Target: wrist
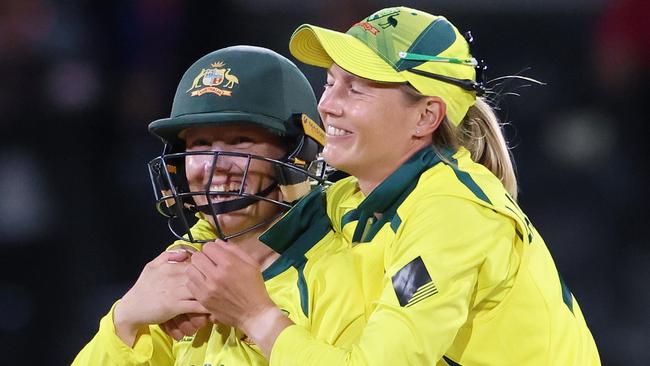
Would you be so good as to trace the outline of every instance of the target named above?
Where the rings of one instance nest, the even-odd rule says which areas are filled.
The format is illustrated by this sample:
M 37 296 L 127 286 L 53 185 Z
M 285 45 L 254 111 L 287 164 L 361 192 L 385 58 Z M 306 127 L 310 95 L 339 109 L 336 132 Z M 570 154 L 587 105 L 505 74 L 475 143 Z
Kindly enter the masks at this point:
M 282 331 L 289 326 L 294 324 L 278 307 L 273 306 L 265 309 L 254 317 L 245 320 L 241 330 L 260 347 L 267 358 L 269 357 L 274 343 L 277 338 Z
M 128 346 L 131 347 L 134 345 L 137 334 L 141 325 L 129 319 L 128 315 L 128 311 L 122 301 L 120 300 L 116 305 L 113 310 L 113 323 L 115 330 L 116 335 Z

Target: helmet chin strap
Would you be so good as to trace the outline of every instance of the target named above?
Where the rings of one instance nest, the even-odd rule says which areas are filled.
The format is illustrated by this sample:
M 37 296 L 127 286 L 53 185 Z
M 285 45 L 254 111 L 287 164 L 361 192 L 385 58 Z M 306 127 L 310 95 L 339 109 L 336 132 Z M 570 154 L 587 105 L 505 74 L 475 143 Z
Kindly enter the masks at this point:
M 240 210 L 260 201 L 261 200 L 253 196 L 248 196 L 240 198 L 221 202 L 220 202 L 203 205 L 197 205 L 191 208 L 193 211 L 197 211 L 209 215 L 216 214 L 216 215 L 228 213 L 234 211 Z M 256 196 L 266 197 L 277 188 L 277 183 L 272 183 L 270 186 L 257 193 Z

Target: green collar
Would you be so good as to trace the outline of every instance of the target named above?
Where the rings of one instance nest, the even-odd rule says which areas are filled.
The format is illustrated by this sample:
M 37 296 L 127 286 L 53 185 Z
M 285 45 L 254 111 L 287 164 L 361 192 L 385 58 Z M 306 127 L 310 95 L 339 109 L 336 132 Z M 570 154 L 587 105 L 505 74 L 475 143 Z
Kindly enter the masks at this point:
M 428 146 L 417 152 L 373 190 L 357 208 L 342 217 L 342 227 L 351 221 L 358 220 L 352 241 L 356 243 L 370 241 L 383 225 L 395 215 L 397 208 L 406 198 L 415 187 L 419 177 L 423 172 L 441 162 L 440 158 L 435 152 L 432 147 Z M 445 156 L 452 155 L 451 151 L 444 151 Z M 381 213 L 381 218 L 377 218 L 374 213 Z
M 264 281 L 271 279 L 292 267 L 296 269 L 298 276 L 297 286 L 299 291 L 301 308 L 305 316 L 309 315 L 309 303 L 307 283 L 303 272 L 307 261 L 305 254 L 331 230 L 331 224 L 325 208 L 325 194 L 323 188 L 319 186 L 313 189 L 308 195 L 304 197 L 286 214 L 275 224 L 259 237 L 259 240 L 280 254 L 279 258 L 262 273 Z
M 331 230 L 331 225 L 325 209 L 325 194 L 322 187 L 317 187 L 301 200 L 275 224 L 259 237 L 259 240 L 281 255 L 272 265 L 263 272 L 264 280 L 271 278 L 292 266 L 298 268 L 306 261 L 305 254 Z

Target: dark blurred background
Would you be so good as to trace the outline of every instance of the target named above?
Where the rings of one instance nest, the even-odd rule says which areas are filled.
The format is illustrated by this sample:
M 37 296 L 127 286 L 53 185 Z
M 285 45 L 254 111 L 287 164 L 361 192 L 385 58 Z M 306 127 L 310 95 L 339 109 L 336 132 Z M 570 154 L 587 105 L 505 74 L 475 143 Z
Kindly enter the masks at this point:
M 146 132 L 149 121 L 168 116 L 177 82 L 187 67 L 205 53 L 230 45 L 251 44 L 272 48 L 288 57 L 288 37 L 298 25 L 307 22 L 344 31 L 352 24 L 380 8 L 397 4 L 389 1 L 295 0 L 182 1 L 178 0 L 92 1 L 3 0 L 0 4 L 0 282 L 0 342 L 4 364 L 68 364 L 96 330 L 100 318 L 137 277 L 142 267 L 172 240 L 164 220 L 155 211 L 145 163 L 161 152 L 162 144 Z M 472 30 L 476 40 L 475 53 L 489 63 L 488 78 L 518 73 L 544 81 L 547 86 L 522 88 L 520 83 L 507 84 L 499 104 L 516 160 L 521 187 L 520 203 L 548 243 L 561 273 L 581 305 L 600 350 L 604 365 L 650 365 L 650 254 L 648 234 L 649 179 L 645 143 L 649 132 L 647 112 L 643 110 L 650 67 L 650 2 L 643 0 L 549 0 L 541 1 L 420 0 L 401 3 L 447 17 L 462 30 Z M 300 65 L 312 82 L 318 96 L 322 93 L 323 71 Z

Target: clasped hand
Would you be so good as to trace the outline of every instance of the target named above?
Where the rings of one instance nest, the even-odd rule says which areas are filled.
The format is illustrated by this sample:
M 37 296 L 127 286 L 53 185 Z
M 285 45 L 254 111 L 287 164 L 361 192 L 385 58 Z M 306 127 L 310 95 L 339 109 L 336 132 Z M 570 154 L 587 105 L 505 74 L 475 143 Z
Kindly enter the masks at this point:
M 168 257 L 168 260 L 182 265 L 175 267 L 173 271 L 189 293 L 189 298 L 199 303 L 205 310 L 201 313 L 180 313 L 159 323 L 165 332 L 178 341 L 183 337 L 195 334 L 197 330 L 209 323 L 219 323 L 237 327 L 245 332 L 252 320 L 271 308 L 275 309 L 275 305 L 268 296 L 260 271 L 259 265 L 247 254 L 236 246 L 221 241 L 204 244 L 202 252 L 196 252 L 191 255 L 183 256 L 177 255 Z
M 191 260 L 191 265 L 186 268 L 187 280 L 187 287 L 195 299 L 209 311 L 211 321 L 233 326 L 247 333 L 251 321 L 268 310 L 277 308 L 267 293 L 258 263 L 240 248 L 222 241 L 215 241 L 204 245 L 202 252 L 193 253 Z
M 181 333 L 188 334 L 207 323 L 207 315 L 201 315 L 210 313 L 201 303 L 197 301 L 186 285 L 187 281 L 186 270 L 192 265 L 188 260 L 191 255 L 187 252 L 180 252 L 168 251 L 161 254 L 145 266 L 134 286 L 125 294 L 114 309 L 113 318 L 117 335 L 127 344 L 132 346 L 139 331 L 149 324 L 166 324 L 162 327 L 175 338 L 183 337 Z

